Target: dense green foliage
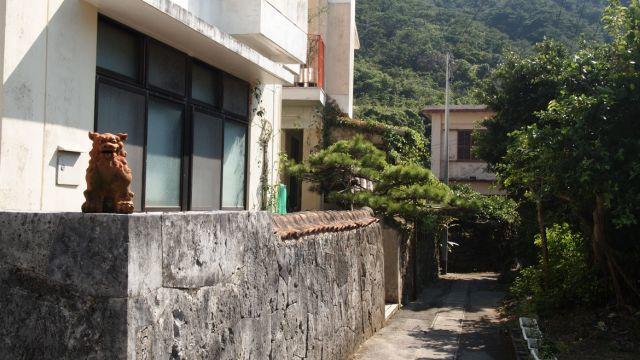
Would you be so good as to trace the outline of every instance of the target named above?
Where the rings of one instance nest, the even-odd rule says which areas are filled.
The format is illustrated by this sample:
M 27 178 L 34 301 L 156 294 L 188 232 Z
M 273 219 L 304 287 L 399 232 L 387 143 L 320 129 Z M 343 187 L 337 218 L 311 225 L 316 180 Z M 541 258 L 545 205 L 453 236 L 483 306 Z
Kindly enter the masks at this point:
M 535 45 L 533 54 L 529 56 L 524 56 L 514 53 L 509 53 L 500 67 L 493 71 L 490 80 L 483 83 L 481 87 L 481 101 L 491 107 L 496 113 L 492 120 L 482 124 L 488 128 L 486 132 L 479 133 L 476 139 L 478 156 L 489 163 L 489 167 L 493 170 L 507 153 L 507 148 L 510 143 L 509 134 L 514 131 L 529 125 L 536 121 L 535 113 L 546 108 L 550 101 L 559 94 L 559 88 L 562 81 L 562 68 L 569 51 L 562 45 L 553 41 L 546 41 Z M 528 160 L 523 158 L 523 163 Z
M 538 314 L 555 309 L 583 305 L 590 305 L 599 304 L 605 299 L 602 281 L 597 275 L 597 271 L 588 266 L 588 254 L 584 247 L 584 241 L 580 234 L 572 232 L 568 224 L 553 225 L 548 231 L 548 239 L 551 274 L 547 288 L 543 289 L 543 270 L 539 264 L 523 269 L 511 288 L 512 294 L 517 298 L 526 300 L 521 302 L 519 312 Z M 541 240 L 539 234 L 534 243 L 540 248 Z
M 606 276 L 619 304 L 638 298 L 638 255 L 640 251 L 637 235 L 640 231 L 640 160 L 637 155 L 640 150 L 640 128 L 636 123 L 640 109 L 640 2 L 632 0 L 628 6 L 622 6 L 619 1 L 612 1 L 602 17 L 612 42 L 583 43 L 578 50 L 572 51 L 556 43 L 546 42 L 538 46 L 532 56 L 511 55 L 484 86 L 484 99 L 498 114 L 484 123 L 487 128 L 479 143 L 479 154 L 490 163 L 505 187 L 514 198 L 536 202 L 539 212 L 538 223 L 542 230 L 551 223 L 568 223 L 575 229 L 579 229 L 584 248 L 589 250 L 584 260 L 595 266 Z M 548 249 L 546 283 L 548 291 L 552 285 L 554 261 L 550 242 L 545 246 L 545 231 L 540 231 L 543 254 Z M 562 207 L 566 212 L 550 211 Z
M 359 0 L 357 4 L 357 21 L 361 44 L 356 57 L 355 91 L 357 116 L 395 125 L 406 125 L 418 131 L 424 131 L 425 127 L 418 111 L 426 105 L 444 103 L 445 53 L 450 51 L 455 59 L 453 78 L 453 101 L 457 103 L 474 103 L 473 89 L 500 63 L 503 54 L 509 50 L 519 53 L 528 52 L 532 44 L 547 36 L 568 44 L 574 44 L 581 36 L 598 39 L 603 35 L 598 21 L 605 0 Z

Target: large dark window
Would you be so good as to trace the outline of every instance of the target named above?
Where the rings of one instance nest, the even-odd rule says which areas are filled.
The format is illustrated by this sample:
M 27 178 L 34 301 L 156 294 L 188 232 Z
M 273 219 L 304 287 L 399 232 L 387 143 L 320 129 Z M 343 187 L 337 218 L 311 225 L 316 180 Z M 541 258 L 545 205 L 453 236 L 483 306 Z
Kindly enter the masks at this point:
M 219 209 L 221 202 L 220 194 L 221 190 L 222 148 L 218 145 L 222 143 L 222 126 L 223 120 L 217 116 L 198 111 L 193 112 L 193 158 L 192 162 L 193 170 L 192 174 L 193 178 L 193 185 L 191 197 L 192 207 L 193 210 L 211 209 Z
M 468 161 L 477 160 L 473 153 L 473 131 L 469 130 L 457 130 L 457 161 Z
M 145 186 L 146 192 L 145 207 L 170 208 L 180 209 L 182 153 L 182 145 L 183 114 L 184 106 L 155 98 L 151 98 L 148 104 L 147 156 L 146 161 L 146 179 Z
M 246 205 L 246 164 L 247 152 L 249 88 L 247 83 L 186 55 L 177 50 L 105 18 L 101 17 L 98 32 L 96 95 L 96 130 L 100 132 L 129 133 L 127 144 L 128 160 L 133 172 L 132 190 L 135 194 L 135 211 L 244 209 Z
M 226 121 L 224 125 L 224 135 L 223 174 L 223 183 L 222 206 L 226 208 L 244 208 L 245 204 L 244 193 L 246 173 L 245 159 L 246 157 L 246 142 L 247 128 L 243 124 L 231 121 Z

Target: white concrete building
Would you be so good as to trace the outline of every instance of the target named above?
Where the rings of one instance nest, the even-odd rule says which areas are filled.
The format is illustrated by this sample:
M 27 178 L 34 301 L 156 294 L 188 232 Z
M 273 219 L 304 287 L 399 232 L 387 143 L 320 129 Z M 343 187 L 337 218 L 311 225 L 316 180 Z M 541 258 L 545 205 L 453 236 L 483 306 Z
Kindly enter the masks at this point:
M 485 119 L 492 117 L 494 113 L 485 105 L 452 105 L 450 109 L 449 148 L 449 174 L 450 182 L 466 184 L 480 193 L 489 195 L 502 193 L 496 184 L 496 175 L 487 171 L 487 164 L 481 160 L 476 158 L 472 151 L 473 145 L 473 131 L 482 130 L 480 122 Z M 442 180 L 444 179 L 443 169 L 445 165 L 444 138 L 445 130 L 444 115 L 445 111 L 444 106 L 427 106 L 422 110 L 422 114 L 431 121 L 431 169 L 435 176 Z
M 319 147 L 322 141 L 322 110 L 328 98 L 334 101 L 341 111 L 351 117 L 353 113 L 353 90 L 355 50 L 360 48 L 356 24 L 356 0 L 309 0 L 308 23 L 309 40 L 307 60 L 301 67 L 295 81 L 295 86 L 286 86 L 283 91 L 282 144 L 282 151 L 297 162 L 306 158 Z M 323 201 L 319 194 L 311 190 L 311 184 L 299 182 L 292 178 L 283 179 L 288 188 L 288 211 L 323 210 Z
M 136 211 L 180 210 L 255 209 L 260 208 L 260 176 L 264 155 L 258 142 L 263 122 L 257 119 L 255 108 L 264 108 L 264 117 L 274 130 L 267 148 L 268 173 L 272 185 L 279 181 L 277 161 L 280 148 L 283 86 L 294 85 L 300 64 L 307 63 L 310 1 L 304 0 L 6 0 L 0 2 L 0 69 L 3 81 L 0 90 L 0 209 L 68 211 L 79 211 L 84 200 L 85 174 L 91 144 L 87 136 L 88 131 L 128 133 L 128 160 L 133 170 Z M 329 1 L 330 12 L 343 7 L 349 9 L 344 21 L 353 22 L 353 1 Z M 350 89 L 337 87 L 331 93 L 348 108 L 351 104 Z M 263 95 L 258 102 L 252 95 L 258 84 Z M 356 35 L 337 35 L 329 32 L 327 38 Z M 327 78 L 343 75 L 329 72 Z

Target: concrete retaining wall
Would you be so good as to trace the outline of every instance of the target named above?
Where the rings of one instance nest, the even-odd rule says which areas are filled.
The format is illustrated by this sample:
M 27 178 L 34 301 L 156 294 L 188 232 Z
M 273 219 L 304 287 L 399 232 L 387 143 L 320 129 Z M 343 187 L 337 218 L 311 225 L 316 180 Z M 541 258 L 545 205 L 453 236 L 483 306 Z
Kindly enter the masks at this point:
M 357 347 L 384 324 L 384 273 L 381 228 L 375 223 L 352 230 L 317 234 L 286 242 L 277 237 L 269 214 L 252 212 L 236 213 L 196 213 L 120 215 L 94 215 L 51 213 L 0 213 L 0 351 L 5 358 L 48 359 L 73 358 L 118 359 L 344 359 L 354 352 Z

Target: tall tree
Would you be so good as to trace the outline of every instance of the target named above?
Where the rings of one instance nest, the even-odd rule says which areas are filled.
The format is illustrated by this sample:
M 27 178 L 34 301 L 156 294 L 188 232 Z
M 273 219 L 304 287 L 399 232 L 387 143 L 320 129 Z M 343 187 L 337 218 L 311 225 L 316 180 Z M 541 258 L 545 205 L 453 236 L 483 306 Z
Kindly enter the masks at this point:
M 559 199 L 565 202 L 581 222 L 585 237 L 591 241 L 592 260 L 601 266 L 610 279 L 619 304 L 625 304 L 626 294 L 633 293 L 640 295 L 634 277 L 629 273 L 637 270 L 637 259 L 629 258 L 625 253 L 630 249 L 637 251 L 638 245 L 630 235 L 640 230 L 639 216 L 640 202 L 640 161 L 637 156 L 640 146 L 640 129 L 635 122 L 640 111 L 640 69 L 637 62 L 640 57 L 640 5 L 638 0 L 631 0 L 627 7 L 613 0 L 605 12 L 604 21 L 612 39 L 610 43 L 583 44 L 580 50 L 569 56 L 564 52 L 543 52 L 527 58 L 520 58 L 507 63 L 496 72 L 496 77 L 485 90 L 496 91 L 486 95 L 496 108 L 497 114 L 495 118 L 486 122 L 488 130 L 480 143 L 480 153 L 491 163 L 505 186 L 515 197 L 531 197 L 538 205 L 538 214 L 543 216 L 545 203 Z M 515 69 L 533 69 L 532 76 L 521 77 Z M 544 218 L 540 215 L 541 233 L 545 233 Z M 541 60 L 552 67 L 539 66 Z

